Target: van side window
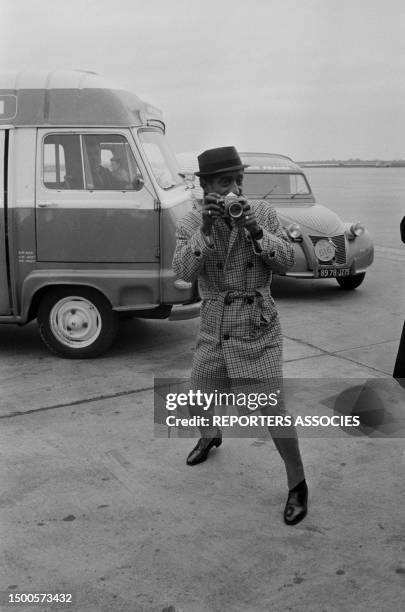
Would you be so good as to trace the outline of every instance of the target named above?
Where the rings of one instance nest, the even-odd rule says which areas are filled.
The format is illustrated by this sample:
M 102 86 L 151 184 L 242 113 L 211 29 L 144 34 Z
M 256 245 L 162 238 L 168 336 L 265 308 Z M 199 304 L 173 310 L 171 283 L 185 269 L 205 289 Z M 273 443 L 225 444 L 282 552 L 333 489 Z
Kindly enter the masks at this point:
M 53 134 L 46 136 L 44 141 L 43 154 L 43 181 L 46 188 L 62 190 L 139 190 L 139 181 L 142 177 L 141 173 L 128 142 L 124 136 L 117 134 Z
M 83 135 L 83 149 L 86 189 L 93 190 L 135 190 L 137 187 L 137 182 L 141 178 L 141 174 L 127 140 L 123 136 L 116 134 L 96 134 L 90 135 Z
M 65 134 L 55 134 L 46 136 L 44 143 L 43 156 L 43 181 L 46 188 L 53 189 L 83 189 L 84 185 L 81 154 L 80 138 L 79 135 Z

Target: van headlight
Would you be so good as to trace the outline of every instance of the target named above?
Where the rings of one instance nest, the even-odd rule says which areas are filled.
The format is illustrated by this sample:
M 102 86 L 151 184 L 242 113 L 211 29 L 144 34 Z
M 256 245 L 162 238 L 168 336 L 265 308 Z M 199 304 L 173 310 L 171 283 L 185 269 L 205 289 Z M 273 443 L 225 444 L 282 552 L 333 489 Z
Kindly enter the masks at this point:
M 348 238 L 353 240 L 355 238 L 360 236 L 365 232 L 365 228 L 364 225 L 359 222 L 352 224 L 350 227 Z
M 295 241 L 299 241 L 302 240 L 302 233 L 299 225 L 295 223 L 291 223 L 286 229 L 288 235 L 291 239 Z

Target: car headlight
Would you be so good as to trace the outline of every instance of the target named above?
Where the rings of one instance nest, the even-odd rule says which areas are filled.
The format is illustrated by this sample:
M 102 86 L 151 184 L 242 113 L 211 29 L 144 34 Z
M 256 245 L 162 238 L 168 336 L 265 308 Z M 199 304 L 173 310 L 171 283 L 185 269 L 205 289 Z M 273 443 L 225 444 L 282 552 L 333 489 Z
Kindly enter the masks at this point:
M 302 237 L 302 233 L 299 225 L 295 223 L 291 223 L 286 229 L 288 236 L 293 240 L 300 240 Z
M 357 237 L 361 236 L 364 232 L 365 231 L 365 227 L 359 222 L 356 223 L 351 225 L 350 229 L 350 233 L 351 233 L 353 237 Z

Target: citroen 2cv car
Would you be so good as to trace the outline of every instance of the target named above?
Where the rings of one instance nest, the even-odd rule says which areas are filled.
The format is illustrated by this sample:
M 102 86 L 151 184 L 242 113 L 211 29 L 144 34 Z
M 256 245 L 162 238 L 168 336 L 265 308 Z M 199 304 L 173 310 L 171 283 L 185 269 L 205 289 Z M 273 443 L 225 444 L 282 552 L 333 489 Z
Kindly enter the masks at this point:
M 268 200 L 274 205 L 281 223 L 294 245 L 295 255 L 295 264 L 284 274 L 291 277 L 317 279 L 334 278 L 343 289 L 351 290 L 357 288 L 364 280 L 366 271 L 373 261 L 374 249 L 370 235 L 361 223 L 343 222 L 335 212 L 317 203 L 302 168 L 286 156 L 263 153 L 241 153 L 242 162 L 249 166 L 245 171 L 243 186 L 243 194 L 250 199 Z M 186 178 L 191 179 L 197 169 L 196 162 L 197 157 L 190 154 L 180 154 L 178 158 Z M 201 189 L 195 184 L 194 192 L 196 197 L 202 197 Z

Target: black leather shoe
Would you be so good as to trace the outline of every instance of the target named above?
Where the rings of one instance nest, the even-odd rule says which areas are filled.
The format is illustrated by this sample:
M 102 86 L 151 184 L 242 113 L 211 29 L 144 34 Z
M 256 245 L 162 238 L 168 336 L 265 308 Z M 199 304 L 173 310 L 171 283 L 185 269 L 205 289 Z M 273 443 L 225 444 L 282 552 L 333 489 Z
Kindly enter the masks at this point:
M 303 520 L 307 513 L 308 495 L 308 488 L 305 479 L 289 491 L 288 497 L 284 512 L 284 520 L 287 525 L 294 525 Z
M 200 438 L 197 444 L 189 454 L 187 458 L 187 465 L 195 465 L 199 463 L 203 462 L 207 459 L 209 452 L 214 446 L 219 447 L 222 443 L 222 434 L 219 428 L 217 431 L 217 437 L 213 438 Z

